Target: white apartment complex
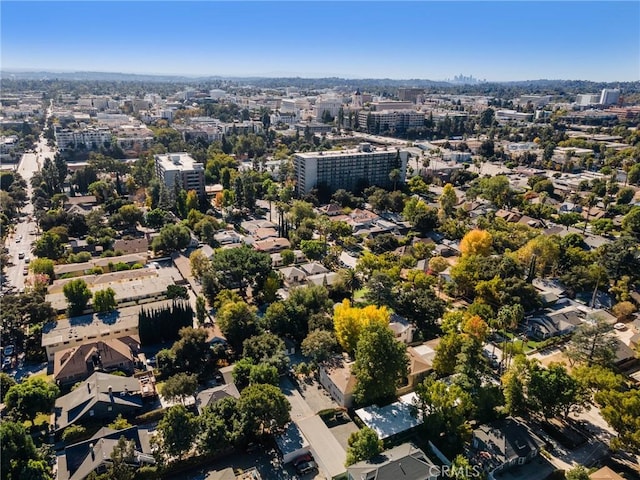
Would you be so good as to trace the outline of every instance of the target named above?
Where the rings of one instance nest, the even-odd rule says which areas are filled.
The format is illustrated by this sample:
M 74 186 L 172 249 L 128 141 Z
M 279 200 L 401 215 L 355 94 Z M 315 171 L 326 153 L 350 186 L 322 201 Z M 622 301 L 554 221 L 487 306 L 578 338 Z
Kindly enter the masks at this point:
M 425 122 L 425 114 L 412 109 L 404 109 L 400 110 L 393 110 L 369 111 L 361 110 L 358 114 L 358 119 L 360 126 L 369 128 L 370 130 L 381 131 L 392 129 L 403 129 L 423 127 Z
M 348 191 L 356 191 L 370 185 L 375 185 L 386 188 L 392 187 L 393 183 L 389 176 L 390 172 L 395 169 L 400 170 L 400 178 L 397 183 L 404 183 L 409 152 L 405 150 L 393 149 L 375 149 L 366 143 L 362 143 L 357 149 L 337 151 L 299 153 L 294 156 L 294 164 L 296 179 L 296 187 L 298 195 L 304 195 L 316 187 L 326 188 L 333 192 L 339 189 L 344 189 Z
M 197 162 L 187 153 L 181 153 L 172 153 L 154 156 L 157 176 L 161 179 L 168 188 L 173 188 L 178 177 L 183 189 L 187 191 L 194 190 L 200 196 L 205 195 L 204 164 Z
M 619 100 L 620 96 L 620 90 L 616 89 L 603 89 L 601 93 L 600 100 L 600 104 L 605 106 L 617 104 Z
M 63 151 L 71 148 L 75 148 L 82 146 L 87 149 L 95 149 L 106 143 L 110 143 L 112 139 L 111 130 L 107 127 L 87 127 L 77 130 L 55 128 L 55 137 L 59 150 Z

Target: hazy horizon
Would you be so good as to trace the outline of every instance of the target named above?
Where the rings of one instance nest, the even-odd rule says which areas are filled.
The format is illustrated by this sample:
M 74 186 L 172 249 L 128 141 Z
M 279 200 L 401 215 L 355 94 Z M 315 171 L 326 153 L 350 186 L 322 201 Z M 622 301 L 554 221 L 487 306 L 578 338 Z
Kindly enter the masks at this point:
M 376 79 L 445 81 L 461 74 L 493 82 L 537 80 L 581 80 L 599 82 L 640 81 L 640 2 L 600 2 L 594 1 L 546 2 L 419 2 L 257 2 L 173 1 L 113 2 L 3 1 L 1 7 L 2 71 L 49 71 L 53 73 L 89 72 L 196 77 L 276 77 Z

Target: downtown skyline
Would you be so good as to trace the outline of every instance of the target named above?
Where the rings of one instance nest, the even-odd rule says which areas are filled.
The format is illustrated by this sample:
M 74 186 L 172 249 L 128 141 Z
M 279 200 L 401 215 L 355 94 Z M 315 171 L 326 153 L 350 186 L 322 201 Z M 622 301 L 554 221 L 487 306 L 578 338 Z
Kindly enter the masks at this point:
M 619 82 L 640 80 L 640 3 L 636 2 L 233 2 L 56 2 L 6 1 L 1 5 L 2 70 L 86 71 L 195 76 L 326 77 L 446 80 L 462 74 L 492 81 L 555 79 Z

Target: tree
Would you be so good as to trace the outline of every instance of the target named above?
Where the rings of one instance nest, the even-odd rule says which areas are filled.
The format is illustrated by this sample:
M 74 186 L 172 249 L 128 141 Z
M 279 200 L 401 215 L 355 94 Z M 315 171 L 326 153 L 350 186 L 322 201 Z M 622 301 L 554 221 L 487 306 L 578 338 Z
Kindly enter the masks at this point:
M 248 427 L 248 431 L 252 432 L 255 435 L 261 435 L 266 432 L 272 433 L 284 427 L 290 420 L 290 413 L 291 405 L 280 389 L 280 388 L 273 385 L 255 384 L 249 386 L 243 390 L 237 403 L 239 415 Z
M 179 333 L 180 338 L 174 344 L 171 348 L 175 356 L 175 362 L 179 365 L 181 370 L 201 374 L 206 370 L 210 349 L 207 340 L 207 332 L 202 329 L 197 329 L 190 326 L 180 328 Z
M 153 239 L 152 244 L 152 248 L 154 252 L 160 252 L 169 253 L 186 248 L 190 241 L 191 235 L 187 227 L 179 224 L 168 224 L 161 228 L 158 236 Z
M 248 287 L 252 287 L 255 293 L 259 292 L 272 269 L 271 257 L 267 254 L 246 246 L 229 249 L 219 249 L 211 259 L 211 266 L 202 279 L 205 294 L 211 303 L 218 292 L 224 289 L 237 289 L 242 297 L 246 297 Z
M 162 394 L 164 398 L 172 402 L 178 400 L 183 404 L 185 397 L 194 396 L 198 387 L 197 375 L 184 373 L 179 373 L 168 378 L 162 386 Z
M 392 182 L 393 186 L 393 191 L 396 191 L 397 187 L 397 182 L 401 180 L 402 176 L 402 174 L 400 170 L 396 168 L 397 169 L 392 169 L 389 174 L 389 180 Z
M 559 214 L 558 221 L 561 225 L 566 226 L 567 230 L 572 226 L 582 221 L 582 217 L 579 213 L 573 212 L 563 213 Z
M 525 394 L 525 389 L 528 384 L 531 370 L 531 363 L 524 355 L 520 355 L 515 358 L 513 363 L 505 373 L 501 379 L 505 401 L 505 410 L 508 414 L 516 416 L 524 414 L 527 409 L 527 400 Z
M 107 425 L 109 429 L 117 430 L 121 430 L 129 428 L 132 426 L 127 419 L 126 419 L 121 415 L 123 414 L 118 414 L 118 415 L 114 421 Z
M 512 192 L 509 180 L 505 175 L 500 175 L 493 177 L 481 178 L 478 184 L 480 192 L 480 196 L 491 202 L 499 208 L 503 207 L 511 201 Z
M 277 369 L 272 365 L 265 363 L 261 363 L 253 366 L 251 368 L 249 376 L 249 385 L 262 384 L 268 384 L 278 386 L 279 382 L 279 374 Z
M 189 212 L 193 210 L 198 210 L 199 204 L 199 199 L 196 191 L 192 190 L 187 191 L 186 204 L 186 211 Z
M 352 354 L 356 351 L 356 347 L 363 329 L 370 324 L 377 323 L 386 327 L 388 325 L 390 316 L 388 309 L 384 307 L 377 307 L 372 305 L 362 308 L 352 307 L 349 301 L 345 299 L 342 303 L 337 305 L 334 309 L 334 328 L 338 342 L 344 350 Z
M 618 436 L 611 441 L 611 447 L 614 449 L 622 449 L 636 454 L 640 453 L 640 389 L 632 389 L 627 391 L 607 390 L 596 393 L 595 400 L 600 406 L 600 412 L 604 420 L 617 432 Z
M 357 271 L 350 268 L 346 268 L 339 271 L 340 279 L 345 289 L 349 294 L 349 298 L 352 302 L 355 291 L 362 287 L 362 281 Z
M 576 465 L 576 466 L 572 468 L 565 473 L 565 480 L 590 480 L 589 472 L 584 466 L 580 465 Z
M 361 429 L 352 433 L 351 434 L 348 439 L 349 448 L 347 450 L 347 456 L 345 465 L 349 466 L 363 460 L 369 460 L 383 451 L 383 442 L 378 437 L 374 430 L 366 426 Z
M 22 382 L 9 388 L 4 397 L 4 402 L 8 411 L 18 419 L 23 420 L 33 420 L 38 413 L 48 412 L 52 410 L 56 399 L 60 392 L 59 388 L 55 384 L 47 382 L 44 378 L 35 377 Z
M 547 369 L 534 364 L 531 371 L 527 397 L 532 409 L 541 413 L 547 418 L 553 418 L 560 414 L 566 418 L 571 411 L 580 411 L 586 400 L 585 390 L 578 381 L 568 374 L 564 365 L 551 363 Z
M 428 206 L 423 200 L 412 197 L 405 204 L 402 214 L 403 218 L 412 224 L 415 229 L 424 234 L 430 231 L 438 225 L 438 217 L 436 209 Z
M 115 299 L 115 291 L 110 287 L 103 290 L 99 290 L 94 293 L 93 298 L 93 305 L 94 311 L 99 312 L 110 312 L 116 309 L 117 303 Z
M 585 363 L 588 365 L 597 365 L 606 366 L 610 365 L 615 356 L 615 352 L 617 347 L 617 341 L 615 335 L 613 335 L 613 327 L 604 318 L 596 317 L 594 324 L 584 323 L 577 327 L 567 347 L 566 355 L 573 364 L 578 363 Z
M 118 440 L 117 444 L 114 446 L 111 455 L 111 462 L 106 475 L 111 480 L 133 480 L 135 476 L 134 468 L 130 465 L 135 462 L 135 442 L 132 440 L 128 440 L 122 435 Z
M 244 341 L 257 333 L 257 320 L 254 307 L 249 306 L 245 301 L 232 301 L 224 304 L 221 309 L 217 312 L 217 324 L 227 340 L 236 352 L 240 352 Z
M 416 386 L 415 392 L 417 396 L 417 408 L 424 421 L 424 425 L 428 427 L 428 434 L 433 438 L 440 438 L 442 434 L 449 445 L 459 446 L 470 437 L 471 431 L 467 421 L 471 414 L 473 407 L 473 403 L 470 394 L 457 385 L 448 385 L 440 380 L 436 380 L 432 377 L 427 377 L 424 381 Z
M 454 187 L 448 182 L 444 187 L 441 195 L 439 201 L 443 219 L 451 217 L 454 213 L 454 209 L 458 202 L 458 199 Z
M 331 356 L 337 349 L 337 341 L 333 333 L 325 330 L 314 330 L 308 334 L 301 344 L 301 349 L 303 354 L 311 359 L 315 362 L 319 363 L 331 357 Z
M 640 207 L 634 207 L 622 218 L 622 226 L 624 230 L 625 230 L 637 238 L 640 238 Z
M 469 232 L 463 237 L 460 243 L 460 250 L 463 255 L 475 255 L 488 256 L 491 250 L 492 236 L 488 231 L 475 229 Z
M 211 408 L 206 407 L 199 418 L 200 430 L 200 434 L 198 440 L 198 449 L 209 454 L 214 454 L 219 452 L 230 446 L 230 440 L 232 436 L 232 432 L 228 432 L 226 423 L 224 418 Z
M 200 280 L 206 272 L 210 269 L 211 265 L 208 257 L 204 254 L 202 250 L 198 249 L 193 251 L 190 255 L 189 258 L 191 270 L 192 275 L 197 279 Z
M 61 239 L 60 236 L 53 232 L 47 231 L 36 242 L 33 251 L 35 255 L 53 260 L 58 260 L 65 254 L 65 248 Z
M 405 344 L 397 341 L 393 332 L 387 325 L 375 322 L 364 326 L 359 336 L 355 353 L 355 362 L 352 369 L 357 381 L 354 393 L 354 398 L 359 404 L 366 405 L 393 397 L 400 380 L 407 375 L 408 363 Z
M 176 405 L 169 408 L 158 424 L 157 429 L 160 435 L 162 449 L 168 456 L 181 458 L 186 452 L 190 450 L 197 433 L 197 424 L 194 414 L 190 413 L 183 405 Z
M 86 308 L 88 301 L 93 296 L 86 283 L 83 279 L 73 279 L 64 285 L 63 291 L 68 303 L 69 316 L 74 316 L 81 315 Z
M 196 317 L 200 325 L 203 325 L 205 323 L 207 315 L 206 302 L 205 298 L 200 295 L 196 296 Z
M 613 313 L 619 321 L 629 320 L 633 314 L 636 310 L 635 306 L 632 302 L 628 301 L 624 301 L 616 304 L 612 309 Z
M 54 278 L 54 261 L 50 259 L 46 258 L 37 258 L 32 260 L 29 266 L 30 270 L 35 274 L 44 274 L 48 276 L 50 280 Z
M 529 241 L 515 253 L 524 267 L 530 266 L 529 278 L 533 278 L 532 272 L 539 272 L 540 276 L 543 276 L 557 264 L 560 254 L 560 248 L 558 238 L 554 236 L 539 235 Z
M 2 462 L 0 462 L 0 475 L 2 479 L 13 480 L 17 480 L 24 477 L 25 472 L 28 468 L 29 463 L 40 460 L 40 457 L 31 436 L 22 424 L 4 419 L 0 424 L 0 445 Z M 43 475 L 30 478 L 40 478 L 40 480 L 48 480 L 52 477 L 48 475 Z
M 238 390 L 242 391 L 245 388 L 250 384 L 250 377 L 252 369 L 255 365 L 252 359 L 246 358 L 242 358 L 234 364 L 234 367 L 232 373 L 233 378 Z
M 326 256 L 327 251 L 327 247 L 326 242 L 319 240 L 302 240 L 300 243 L 300 248 L 306 257 L 310 260 L 320 260 Z
M 285 353 L 285 346 L 284 341 L 272 333 L 268 332 L 248 338 L 243 342 L 243 357 L 251 359 L 257 364 L 264 363 L 274 366 L 279 373 L 284 373 L 289 363 L 288 358 Z

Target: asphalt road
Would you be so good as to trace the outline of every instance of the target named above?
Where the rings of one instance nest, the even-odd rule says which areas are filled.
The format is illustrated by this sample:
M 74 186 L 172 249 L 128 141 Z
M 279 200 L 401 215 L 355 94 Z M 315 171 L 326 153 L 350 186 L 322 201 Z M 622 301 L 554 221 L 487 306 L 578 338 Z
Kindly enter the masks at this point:
M 35 172 L 39 171 L 46 157 L 53 159 L 56 150 L 49 147 L 45 138 L 42 135 L 36 145 L 35 153 L 25 153 L 17 167 L 17 171 L 23 177 L 27 184 L 27 202 L 21 211 L 21 216 L 13 227 L 13 231 L 6 237 L 5 246 L 9 251 L 11 263 L 6 269 L 6 275 L 9 285 L 19 290 L 24 288 L 26 276 L 23 272 L 27 265 L 25 258 L 19 259 L 20 253 L 24 251 L 25 257 L 33 258 L 32 249 L 37 239 L 37 224 L 33 219 L 33 206 L 30 201 L 33 191 L 30 182 Z M 50 115 L 50 109 L 47 114 Z

